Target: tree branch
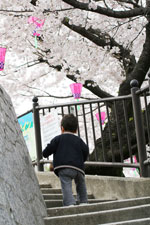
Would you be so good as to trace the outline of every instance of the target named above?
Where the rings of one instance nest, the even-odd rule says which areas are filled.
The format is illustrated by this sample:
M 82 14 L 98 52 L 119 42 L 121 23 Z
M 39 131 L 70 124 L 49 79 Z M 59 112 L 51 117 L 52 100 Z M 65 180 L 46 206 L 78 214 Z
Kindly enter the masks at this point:
M 130 50 L 123 47 L 124 46 L 115 41 L 115 39 L 105 32 L 105 33 L 100 31 L 100 29 L 94 29 L 90 27 L 89 29 L 85 29 L 84 27 L 78 26 L 71 24 L 69 24 L 69 18 L 67 18 L 65 17 L 62 22 L 62 23 L 70 29 L 86 38 L 94 43 L 98 46 L 102 47 L 103 48 L 107 46 L 109 49 L 109 50 L 115 47 L 119 48 L 119 52 L 113 54 L 113 56 L 119 60 L 119 61 L 123 61 L 124 70 L 128 73 L 132 71 L 136 63 L 135 56 L 133 55 L 131 55 L 131 51 Z
M 150 67 L 150 34 L 150 23 L 148 23 L 146 27 L 146 38 L 141 55 L 134 69 L 129 75 L 125 81 L 120 85 L 119 94 L 120 95 L 125 95 L 130 94 L 130 82 L 133 78 L 134 79 L 138 80 L 139 84 L 139 88 L 141 86 Z
M 123 18 L 129 18 L 138 16 L 142 15 L 141 16 L 149 15 L 150 13 L 150 9 L 148 8 L 141 7 L 132 9 L 131 10 L 123 11 L 116 11 L 112 9 L 108 8 L 106 8 L 98 6 L 96 7 L 98 8 L 94 9 L 89 8 L 89 4 L 87 3 L 82 3 L 76 0 L 61 0 L 64 2 L 76 8 L 87 11 L 93 12 L 110 17 L 122 19 Z
M 90 80 L 86 80 L 85 83 L 84 85 L 83 83 L 83 86 L 97 96 L 101 98 L 114 97 L 101 89 L 100 88 L 94 81 Z M 77 82 L 77 78 L 75 76 L 71 75 L 67 75 L 65 76 L 75 82 Z
M 9 17 L 11 14 L 11 12 L 13 16 L 17 17 L 22 16 L 20 17 L 25 16 L 26 16 L 26 13 L 33 13 L 34 11 L 29 9 L 27 10 L 13 10 L 9 9 L 11 10 L 5 9 L 0 9 L 0 12 L 3 12 L 8 13 Z M 43 14 L 51 13 L 60 12 L 74 10 L 74 8 L 70 7 L 72 8 L 65 8 L 56 10 L 44 9 Z
M 30 3 L 35 6 L 36 6 L 36 4 L 37 0 L 31 0 Z
M 137 8 L 141 7 L 138 5 L 138 0 L 135 0 L 135 2 L 130 0 L 115 0 L 118 2 L 132 5 L 135 7 L 139 7 Z
M 34 89 L 42 92 L 46 94 L 46 96 L 41 95 L 43 96 L 39 95 L 41 96 L 37 95 L 39 96 L 36 95 L 36 97 L 51 97 L 59 99 L 71 98 L 72 96 L 73 95 L 67 96 L 58 96 L 52 95 L 48 92 L 39 88 L 33 87 L 28 85 L 24 85 L 30 89 Z
M 25 85 L 26 87 L 30 89 L 34 89 L 42 92 L 46 94 L 47 95 L 36 95 L 36 97 L 49 97 L 59 99 L 64 99 L 71 98 L 74 96 L 72 95 L 65 96 L 59 95 L 61 96 L 52 95 L 48 92 L 39 88 L 34 87 L 27 85 Z M 95 100 L 98 98 L 90 98 L 82 97 L 81 95 L 80 99 L 91 100 Z M 26 94 L 19 94 L 23 96 L 28 96 L 29 98 L 29 95 L 24 95 Z M 32 95 L 30 95 L 30 96 L 34 96 Z

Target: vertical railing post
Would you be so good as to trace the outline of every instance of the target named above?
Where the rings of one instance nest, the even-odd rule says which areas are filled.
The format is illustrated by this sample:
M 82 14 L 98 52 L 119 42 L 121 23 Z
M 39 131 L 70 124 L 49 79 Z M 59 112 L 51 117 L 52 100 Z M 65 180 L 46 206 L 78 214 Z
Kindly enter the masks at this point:
M 38 171 L 42 171 L 44 170 L 43 168 L 43 164 L 40 163 L 40 161 L 43 157 L 42 156 L 42 149 L 41 136 L 40 123 L 39 110 L 35 108 L 38 106 L 38 98 L 36 97 L 34 97 L 32 101 L 33 101 L 33 119 L 34 123 L 35 139 L 36 148 L 37 160 L 37 165 Z
M 148 75 L 148 79 L 149 89 L 149 94 L 150 92 L 150 72 Z
M 130 84 L 131 86 L 132 101 L 133 107 L 134 118 L 136 134 L 137 143 L 139 159 L 140 167 L 140 173 L 141 177 L 148 177 L 148 166 L 146 165 L 144 165 L 144 160 L 145 162 L 147 158 L 146 151 L 146 146 L 144 130 L 142 115 L 142 112 L 140 98 L 136 93 L 138 89 L 139 91 L 138 82 L 137 80 L 132 80 Z

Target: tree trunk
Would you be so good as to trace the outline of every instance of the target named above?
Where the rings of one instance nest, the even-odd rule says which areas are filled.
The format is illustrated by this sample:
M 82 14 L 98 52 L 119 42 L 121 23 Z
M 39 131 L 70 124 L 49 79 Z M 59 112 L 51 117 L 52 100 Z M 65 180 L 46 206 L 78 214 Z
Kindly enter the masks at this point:
M 122 148 L 123 154 L 123 158 L 121 158 L 119 147 L 119 142 L 117 132 L 117 128 L 114 117 L 115 119 L 113 108 L 110 117 L 110 124 L 113 136 L 112 137 L 112 146 L 114 155 L 114 159 L 113 158 L 110 146 L 109 133 L 109 128 L 107 123 L 105 127 L 103 133 L 103 141 L 105 149 L 105 154 L 106 160 L 107 162 L 111 162 L 114 160 L 117 162 L 121 162 L 122 159 L 126 159 L 131 155 L 129 155 L 127 138 L 125 125 L 124 120 L 123 107 L 121 102 L 117 102 L 116 106 L 117 108 L 118 126 L 120 127 L 121 141 Z M 131 74 L 127 75 L 127 79 L 120 85 L 119 93 L 120 97 L 122 95 L 127 95 L 131 93 L 131 89 L 130 84 L 131 80 L 136 79 L 137 79 L 139 83 L 139 87 L 141 86 L 150 67 L 150 24 L 148 23 L 146 27 L 146 38 L 142 53 L 139 60 L 136 65 Z M 133 118 L 133 113 L 132 102 L 130 101 L 127 106 L 128 118 L 129 124 L 130 138 L 132 155 L 137 154 L 137 143 L 136 139 L 134 122 L 132 119 L 130 122 L 130 118 Z M 88 167 L 87 172 L 93 175 L 96 170 L 98 174 L 105 175 L 122 176 L 122 170 L 119 168 L 115 168 L 112 170 L 113 169 L 109 167 L 103 168 L 93 168 Z M 98 138 L 96 141 L 96 146 L 94 150 L 90 156 L 90 161 L 94 161 L 95 159 L 95 150 L 97 153 L 98 157 L 98 161 L 104 161 L 102 146 L 102 139 Z M 145 133 L 146 143 L 148 143 L 148 136 L 146 127 L 146 123 L 145 119 L 144 120 Z M 145 117 L 145 110 L 143 113 L 143 117 L 144 119 Z

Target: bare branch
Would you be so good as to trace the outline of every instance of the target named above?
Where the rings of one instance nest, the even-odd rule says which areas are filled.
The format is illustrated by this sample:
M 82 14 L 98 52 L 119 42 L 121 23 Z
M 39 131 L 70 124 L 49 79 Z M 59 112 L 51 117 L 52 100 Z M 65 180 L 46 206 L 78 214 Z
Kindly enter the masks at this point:
M 137 39 L 145 28 L 144 26 L 138 33 L 136 36 L 137 37 L 133 37 L 135 38 L 131 41 L 131 44 Z
M 8 13 L 9 16 L 13 15 L 13 16 L 17 17 L 22 16 L 20 17 L 24 16 L 27 16 L 26 13 L 33 13 L 34 11 L 29 9 L 27 10 L 14 10 L 0 9 L 0 12 L 7 13 Z M 57 10 L 44 9 L 43 14 L 53 13 L 67 11 L 74 10 L 74 8 L 70 7 L 72 8 L 65 8 Z
M 31 89 L 34 89 L 42 92 L 46 94 L 47 95 L 36 95 L 36 97 L 50 97 L 58 99 L 64 99 L 70 98 L 74 97 L 71 95 L 65 96 L 59 95 L 61 96 L 52 95 L 45 91 L 39 88 L 28 86 L 30 85 L 24 85 L 27 87 Z M 95 100 L 98 98 L 91 98 L 81 97 L 83 96 L 79 97 L 82 99 L 91 100 Z M 23 96 L 28 96 L 30 95 L 20 94 Z
M 39 88 L 33 87 L 28 85 L 24 85 L 27 87 L 31 89 L 34 89 L 42 92 L 46 94 L 46 96 L 41 95 L 36 97 L 51 97 L 61 99 L 62 98 L 63 99 L 72 97 L 72 95 L 68 96 L 57 96 L 49 94 L 48 92 Z

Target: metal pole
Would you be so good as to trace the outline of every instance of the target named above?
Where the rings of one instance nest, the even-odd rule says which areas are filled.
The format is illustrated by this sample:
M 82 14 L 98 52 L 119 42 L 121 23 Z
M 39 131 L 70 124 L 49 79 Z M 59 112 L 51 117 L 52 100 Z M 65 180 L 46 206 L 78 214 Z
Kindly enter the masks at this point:
M 141 177 L 148 177 L 148 166 L 144 165 L 144 162 L 147 158 L 146 152 L 146 148 L 144 130 L 143 122 L 142 117 L 142 112 L 140 99 L 139 95 L 136 94 L 136 91 L 139 90 L 138 85 L 138 81 L 136 80 L 132 80 L 130 84 L 131 86 L 132 102 L 133 106 L 134 118 L 135 123 L 136 135 L 138 151 L 139 156 L 140 170 Z
M 149 94 L 150 92 L 150 72 L 148 75 L 148 79 L 149 89 Z
M 39 98 L 35 97 L 32 99 L 33 103 L 33 115 L 34 123 L 35 139 L 36 146 L 37 160 L 37 165 L 38 171 L 42 171 L 44 170 L 43 166 L 44 165 L 40 163 L 40 161 L 43 157 L 42 156 L 42 151 L 41 136 L 40 123 L 39 110 L 35 108 L 38 106 L 38 99 Z

